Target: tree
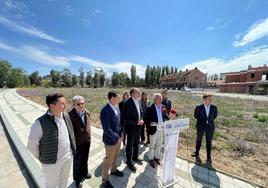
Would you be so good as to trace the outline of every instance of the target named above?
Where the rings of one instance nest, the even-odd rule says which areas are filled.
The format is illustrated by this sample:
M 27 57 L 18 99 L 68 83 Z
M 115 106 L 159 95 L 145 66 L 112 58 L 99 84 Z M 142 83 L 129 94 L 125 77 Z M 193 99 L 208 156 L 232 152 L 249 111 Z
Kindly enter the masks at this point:
M 94 74 L 93 81 L 94 87 L 99 87 L 100 85 L 100 75 L 98 71 L 96 70 L 94 70 Z
M 72 87 L 73 86 L 72 83 L 72 74 L 70 70 L 66 68 L 65 67 L 62 73 L 62 77 L 61 75 L 62 79 L 63 82 L 65 87 Z
M 145 84 L 148 88 L 150 85 L 150 75 L 151 67 L 148 65 L 147 64 L 145 75 Z
M 52 86 L 55 87 L 59 86 L 58 82 L 60 81 L 61 77 L 61 73 L 60 72 L 53 69 L 50 71 L 51 83 L 52 81 Z
M 74 74 L 72 76 L 72 86 L 75 87 L 77 86 L 78 82 L 78 76 Z
M 81 67 L 79 70 L 79 83 L 81 87 L 84 87 L 85 81 L 85 77 L 83 68 Z
M 40 75 L 39 77 L 39 73 L 40 72 L 37 71 L 33 72 L 29 77 L 31 87 L 32 86 L 36 85 L 34 86 L 40 86 L 41 85 L 41 81 L 42 79 Z
M 175 71 L 173 72 L 177 73 L 178 71 L 177 67 L 175 67 Z
M 86 82 L 87 86 L 90 87 L 91 85 L 92 76 L 92 72 L 90 70 L 88 73 L 87 71 Z
M 19 87 L 24 86 L 29 86 L 30 82 L 28 76 L 27 76 L 25 71 L 23 69 L 19 68 L 12 68 L 9 75 L 8 74 L 7 82 L 8 83 L 6 83 L 9 88 Z
M 119 85 L 120 79 L 119 81 L 119 76 L 117 72 L 113 72 L 111 79 L 112 85 L 113 87 L 117 87 Z
M 5 86 L 6 86 L 7 81 L 9 73 L 10 73 L 12 67 L 10 63 L 8 61 L 4 60 L 0 60 L 0 88 L 4 87 Z
M 98 71 L 99 75 L 99 80 L 101 88 L 102 87 L 105 85 L 106 77 L 106 72 L 105 74 L 104 70 L 100 69 L 102 70 Z
M 162 66 L 161 71 L 161 77 L 164 77 L 166 75 L 165 72 L 165 68 L 166 67 Z
M 173 74 L 174 72 L 174 67 L 172 66 L 171 68 L 171 72 L 169 73 Z
M 131 86 L 135 86 L 136 80 L 136 66 L 132 65 L 131 68 L 130 73 L 131 71 Z

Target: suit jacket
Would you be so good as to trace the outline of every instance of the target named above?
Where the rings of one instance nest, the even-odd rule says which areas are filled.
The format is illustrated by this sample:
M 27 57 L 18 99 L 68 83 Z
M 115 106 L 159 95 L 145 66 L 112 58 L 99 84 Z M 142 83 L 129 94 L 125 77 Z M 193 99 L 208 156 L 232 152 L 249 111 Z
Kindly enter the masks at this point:
M 121 101 L 119 104 L 120 116 L 120 123 L 122 131 L 123 132 L 125 132 L 125 129 L 126 123 L 125 123 L 123 115 L 124 115 L 125 103 L 125 101 Z
M 129 98 L 125 103 L 124 109 L 124 113 L 123 118 L 125 122 L 125 130 L 128 134 L 131 133 L 138 131 L 139 128 L 140 130 L 140 126 L 138 125 L 139 117 L 137 109 L 135 104 L 132 98 Z M 140 107 L 140 118 L 143 119 L 142 112 L 142 110 L 141 105 Z M 140 103 L 138 104 L 140 105 Z
M 118 140 L 121 136 L 120 116 L 120 112 L 118 110 L 118 115 L 115 114 L 115 113 L 109 104 L 105 105 L 107 106 L 104 106 L 100 113 L 100 118 L 103 130 L 103 141 L 105 145 L 114 145 L 118 143 Z
M 214 121 L 217 117 L 218 113 L 217 112 L 217 108 L 216 106 L 211 104 L 210 107 L 209 116 L 207 117 L 205 108 L 204 104 L 201 104 L 195 108 L 194 112 L 194 116 L 197 120 L 196 125 L 197 129 L 204 129 L 208 128 L 215 129 L 215 126 Z
M 151 126 L 152 121 L 153 122 L 158 123 L 157 111 L 156 110 L 155 104 L 153 104 L 147 108 L 146 117 L 145 122 L 146 120 L 146 124 L 148 124 L 148 133 L 151 135 L 155 134 L 155 133 L 157 129 L 157 127 L 155 126 Z M 169 118 L 167 114 L 164 114 L 162 113 L 163 122 L 167 120 L 169 120 Z M 166 108 L 164 107 L 166 106 L 162 105 L 161 104 L 162 108 Z
M 85 121 L 86 123 L 84 124 L 81 118 L 77 113 L 74 107 L 72 110 L 68 112 L 70 118 L 72 122 L 74 132 L 76 143 L 76 145 L 79 145 L 84 144 L 90 142 L 91 138 L 91 130 L 90 119 L 90 115 L 88 111 L 84 111 L 86 112 Z

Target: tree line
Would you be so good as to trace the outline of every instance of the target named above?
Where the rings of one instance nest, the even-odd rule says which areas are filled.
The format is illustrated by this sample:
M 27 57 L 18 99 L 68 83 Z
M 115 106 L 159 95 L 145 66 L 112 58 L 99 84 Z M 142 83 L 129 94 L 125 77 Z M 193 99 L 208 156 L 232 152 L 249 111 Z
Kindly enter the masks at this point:
M 78 69 L 79 74 L 73 74 L 70 69 L 65 68 L 61 71 L 52 69 L 47 76 L 41 76 L 39 72 L 35 70 L 32 74 L 27 74 L 27 72 L 21 68 L 15 68 L 6 60 L 0 60 L 0 88 L 5 87 L 11 88 L 18 87 L 35 87 L 39 86 L 46 87 L 101 87 L 105 86 L 122 87 L 127 87 L 131 86 L 140 87 L 158 87 L 160 84 L 160 79 L 165 76 L 169 74 L 177 73 L 178 71 L 177 67 L 169 66 L 153 66 L 147 65 L 145 72 L 145 77 L 143 78 L 137 75 L 136 66 L 132 65 L 130 69 L 130 77 L 127 73 L 121 72 L 113 72 L 111 76 L 108 76 L 104 70 L 100 69 L 95 69 L 86 71 L 82 68 Z M 218 79 L 218 75 L 214 75 L 212 76 L 208 76 L 208 79 L 213 80 Z

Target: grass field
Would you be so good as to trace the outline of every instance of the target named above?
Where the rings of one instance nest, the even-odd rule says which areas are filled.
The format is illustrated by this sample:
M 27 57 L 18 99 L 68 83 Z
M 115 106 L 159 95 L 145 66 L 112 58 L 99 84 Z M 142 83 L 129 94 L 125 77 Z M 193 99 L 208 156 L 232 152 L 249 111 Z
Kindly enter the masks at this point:
M 228 97 L 214 96 L 214 103 L 218 108 L 218 117 L 216 121 L 216 129 L 213 140 L 213 149 L 212 153 L 213 161 L 213 167 L 263 185 L 268 187 L 268 102 L 232 98 Z M 71 98 L 75 95 L 81 95 L 85 97 L 87 103 L 86 108 L 91 112 L 91 123 L 100 128 L 99 113 L 101 108 L 106 104 L 108 88 L 99 88 L 95 89 L 89 88 L 61 88 L 57 89 L 53 88 L 32 88 L 30 89 L 18 89 L 18 93 L 25 97 L 45 106 L 45 97 L 48 93 L 55 92 L 60 92 L 64 94 L 68 100 L 71 108 Z M 189 154 L 194 150 L 196 134 L 195 124 L 195 120 L 193 116 L 193 111 L 196 105 L 201 104 L 201 95 L 193 93 L 186 93 L 171 91 L 169 96 L 180 117 L 188 117 L 192 120 L 188 133 L 185 131 L 181 132 L 178 153 L 179 157 L 192 159 Z M 205 139 L 203 139 L 201 154 L 201 158 L 204 162 L 206 158 L 205 149 Z M 152 103 L 152 94 L 160 90 L 148 89 L 141 89 L 141 91 L 145 91 L 149 93 L 150 100 Z M 116 89 L 121 94 L 128 89 Z M 187 152 L 189 156 L 187 158 Z

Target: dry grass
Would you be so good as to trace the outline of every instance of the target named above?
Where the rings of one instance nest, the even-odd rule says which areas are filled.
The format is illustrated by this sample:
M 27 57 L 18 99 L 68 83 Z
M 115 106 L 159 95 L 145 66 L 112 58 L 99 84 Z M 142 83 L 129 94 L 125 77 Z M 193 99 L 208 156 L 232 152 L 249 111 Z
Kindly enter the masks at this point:
M 231 98 L 224 96 L 214 96 L 214 103 L 218 106 L 219 115 L 216 121 L 216 131 L 214 135 L 212 157 L 213 155 L 213 167 L 266 186 L 268 186 L 268 130 L 268 121 L 263 117 L 260 122 L 257 116 L 256 118 L 256 113 L 267 116 L 268 112 L 268 101 L 258 101 L 243 99 Z M 91 120 L 95 126 L 100 127 L 99 116 L 100 109 L 107 103 L 106 96 L 109 89 L 105 88 L 92 89 L 86 88 L 58 88 L 60 89 L 50 88 L 46 89 L 42 88 L 34 88 L 30 89 L 19 89 L 18 92 L 23 96 L 45 106 L 44 98 L 47 94 L 53 92 L 60 92 L 65 95 L 71 106 L 71 97 L 75 95 L 80 95 L 84 96 L 87 102 L 86 108 L 91 112 Z M 180 140 L 178 152 L 178 156 L 191 159 L 190 154 L 194 149 L 196 136 L 195 121 L 193 114 L 194 107 L 201 102 L 201 94 L 175 92 L 171 91 L 169 96 L 180 117 L 191 117 L 191 124 L 188 133 L 184 130 L 180 135 Z M 205 139 L 203 139 L 203 146 L 201 150 L 201 159 L 205 160 Z M 149 93 L 150 100 L 152 100 L 152 94 L 158 90 L 141 89 Z M 128 89 L 116 89 L 121 94 Z

